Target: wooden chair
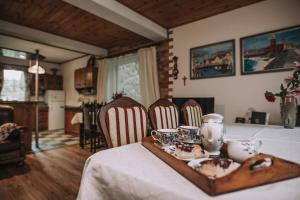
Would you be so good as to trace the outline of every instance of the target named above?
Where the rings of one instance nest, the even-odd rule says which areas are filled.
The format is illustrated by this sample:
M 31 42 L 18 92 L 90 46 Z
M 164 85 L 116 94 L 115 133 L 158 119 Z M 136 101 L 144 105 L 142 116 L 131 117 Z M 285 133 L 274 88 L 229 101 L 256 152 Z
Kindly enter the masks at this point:
M 100 120 L 101 128 L 103 132 L 106 142 L 107 148 L 110 148 L 124 145 L 141 141 L 142 138 L 146 136 L 147 125 L 147 121 L 146 110 L 141 104 L 128 97 L 123 96 L 111 102 L 102 107 L 100 111 Z
M 186 125 L 191 126 L 195 126 L 200 127 L 201 125 L 202 111 L 201 107 L 195 100 L 191 99 L 190 99 L 186 102 L 185 102 L 181 109 L 181 111 L 183 115 L 183 120 Z
M 155 130 L 159 129 L 178 128 L 179 122 L 178 108 L 175 104 L 166 99 L 159 99 L 151 105 L 150 106 L 148 110 L 148 114 L 150 119 L 151 128 Z

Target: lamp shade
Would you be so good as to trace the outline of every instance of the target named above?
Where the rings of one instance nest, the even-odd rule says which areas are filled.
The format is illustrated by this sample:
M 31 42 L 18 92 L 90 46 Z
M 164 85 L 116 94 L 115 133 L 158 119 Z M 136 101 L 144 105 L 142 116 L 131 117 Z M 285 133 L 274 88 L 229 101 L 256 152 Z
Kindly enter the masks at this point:
M 40 66 L 34 65 L 28 68 L 28 72 L 31 73 L 36 74 L 36 73 L 40 74 L 44 74 L 45 73 L 45 69 Z

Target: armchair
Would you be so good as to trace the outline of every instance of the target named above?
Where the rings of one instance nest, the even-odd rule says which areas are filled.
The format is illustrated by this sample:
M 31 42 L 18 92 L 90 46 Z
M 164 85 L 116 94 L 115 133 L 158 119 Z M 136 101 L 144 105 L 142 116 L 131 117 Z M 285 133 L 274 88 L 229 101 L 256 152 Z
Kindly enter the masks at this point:
M 0 164 L 12 163 L 13 162 L 18 162 L 22 164 L 24 161 L 26 153 L 25 144 L 25 135 L 27 130 L 25 127 L 17 126 L 17 127 L 9 136 L 9 137 L 2 141 L 0 141 Z M 14 108 L 10 106 L 4 105 L 0 105 L 0 125 L 5 124 L 3 123 L 13 122 L 13 118 Z

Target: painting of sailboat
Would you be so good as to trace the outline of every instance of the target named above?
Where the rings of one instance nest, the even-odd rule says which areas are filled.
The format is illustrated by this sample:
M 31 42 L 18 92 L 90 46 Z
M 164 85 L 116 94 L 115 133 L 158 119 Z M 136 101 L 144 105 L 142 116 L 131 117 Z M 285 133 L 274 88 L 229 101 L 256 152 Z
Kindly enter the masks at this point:
M 246 37 L 240 39 L 241 49 L 241 72 L 243 75 L 250 74 L 270 72 L 290 70 L 293 69 L 293 62 L 296 61 L 300 62 L 300 26 L 290 28 L 278 30 Z

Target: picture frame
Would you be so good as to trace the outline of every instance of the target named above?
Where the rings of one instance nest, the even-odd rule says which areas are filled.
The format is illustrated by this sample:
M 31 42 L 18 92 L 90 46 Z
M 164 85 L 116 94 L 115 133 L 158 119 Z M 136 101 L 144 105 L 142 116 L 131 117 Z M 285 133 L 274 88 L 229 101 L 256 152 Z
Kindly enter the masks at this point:
M 240 38 L 240 47 L 241 69 L 241 74 L 244 75 L 264 73 L 286 71 L 293 69 L 293 62 L 296 61 L 300 62 L 300 25 L 271 31 L 257 34 Z
M 235 39 L 209 44 L 203 46 L 195 47 L 190 49 L 190 79 L 197 79 L 212 78 L 230 76 L 235 76 Z

